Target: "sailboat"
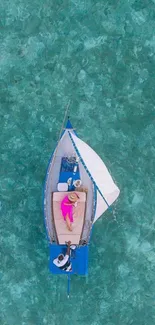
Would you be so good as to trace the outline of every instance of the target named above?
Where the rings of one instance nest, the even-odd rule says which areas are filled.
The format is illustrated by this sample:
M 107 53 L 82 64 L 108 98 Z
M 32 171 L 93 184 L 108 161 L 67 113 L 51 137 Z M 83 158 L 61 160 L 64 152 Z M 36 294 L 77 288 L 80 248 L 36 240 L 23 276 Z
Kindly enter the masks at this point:
M 44 206 L 44 218 L 48 242 L 49 242 L 49 269 L 54 274 L 66 274 L 67 272 L 57 267 L 52 261 L 59 255 L 66 252 L 66 242 L 70 241 L 76 248 L 72 258 L 71 256 L 72 269 L 69 273 L 68 277 L 73 274 L 84 275 L 88 275 L 88 251 L 93 225 L 114 202 L 119 196 L 120 190 L 114 182 L 107 168 L 104 163 L 94 150 L 87 144 L 79 138 L 68 117 L 66 126 L 61 133 L 59 140 L 55 149 L 50 158 L 45 179 L 43 204 Z M 64 196 L 75 191 L 78 193 L 79 198 L 77 206 L 72 231 L 69 231 L 63 218 L 60 207 Z

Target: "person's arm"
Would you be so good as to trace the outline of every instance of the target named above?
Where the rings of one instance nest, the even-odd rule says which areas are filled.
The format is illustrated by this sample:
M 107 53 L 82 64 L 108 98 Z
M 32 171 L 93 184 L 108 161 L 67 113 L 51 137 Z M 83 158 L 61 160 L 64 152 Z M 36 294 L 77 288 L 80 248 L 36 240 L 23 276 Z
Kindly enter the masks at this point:
M 66 244 L 68 245 L 66 255 L 70 255 L 70 251 L 71 241 L 70 241 Z

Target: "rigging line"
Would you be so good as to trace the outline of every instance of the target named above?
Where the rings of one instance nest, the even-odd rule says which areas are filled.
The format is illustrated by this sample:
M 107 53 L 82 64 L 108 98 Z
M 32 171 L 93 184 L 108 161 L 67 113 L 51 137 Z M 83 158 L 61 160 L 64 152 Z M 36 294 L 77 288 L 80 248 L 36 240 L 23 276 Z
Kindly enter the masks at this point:
M 68 278 L 67 289 L 67 295 L 69 299 L 70 291 L 70 282 L 71 278 L 70 280 L 70 274 L 68 274 Z
M 70 99 L 65 110 L 64 117 L 60 131 L 58 139 L 56 148 L 54 152 L 51 164 L 50 169 L 51 167 L 52 166 L 53 166 L 55 159 L 58 148 L 58 144 L 60 140 L 64 127 L 65 121 L 68 114 L 71 101 Z
M 96 188 L 101 196 L 105 202 L 107 206 L 111 211 L 112 209 L 103 195 L 101 191 L 97 185 L 94 179 L 88 169 L 84 162 L 83 158 L 82 158 L 78 149 L 76 145 L 70 132 L 68 131 L 69 136 L 73 144 L 73 148 L 74 147 L 77 154 L 79 156 L 82 163 L 86 171 L 93 183 Z
M 63 132 L 64 126 L 65 121 L 68 114 L 71 101 L 70 99 L 69 101 L 66 108 L 63 121 L 62 124 L 61 130 L 60 131 L 58 141 L 60 140 L 62 132 Z

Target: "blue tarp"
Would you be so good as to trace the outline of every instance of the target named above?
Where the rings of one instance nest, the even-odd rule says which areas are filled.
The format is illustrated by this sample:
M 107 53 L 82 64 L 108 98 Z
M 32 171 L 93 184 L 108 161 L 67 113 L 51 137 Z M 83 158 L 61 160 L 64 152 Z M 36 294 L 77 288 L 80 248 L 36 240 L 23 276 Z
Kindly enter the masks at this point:
M 73 181 L 81 179 L 80 178 L 80 176 L 79 167 L 74 160 L 73 162 L 69 162 L 67 158 L 65 157 L 63 157 L 61 163 L 60 173 L 59 178 L 59 183 L 67 183 L 68 179 L 71 178 L 72 178 L 72 180 L 71 184 L 68 189 L 70 191 L 74 190 L 76 188 L 73 185 Z M 74 174 L 74 166 L 77 165 L 77 168 L 76 172 Z
M 72 252 L 71 262 L 72 264 L 72 270 L 73 271 L 69 272 L 70 274 L 87 275 L 88 273 L 88 246 L 81 246 L 77 248 Z M 67 272 L 61 270 L 53 264 L 53 260 L 60 254 L 62 253 L 65 254 L 67 249 L 66 245 L 62 245 L 50 244 L 50 261 L 49 265 L 50 271 L 54 274 L 68 274 L 68 272 Z

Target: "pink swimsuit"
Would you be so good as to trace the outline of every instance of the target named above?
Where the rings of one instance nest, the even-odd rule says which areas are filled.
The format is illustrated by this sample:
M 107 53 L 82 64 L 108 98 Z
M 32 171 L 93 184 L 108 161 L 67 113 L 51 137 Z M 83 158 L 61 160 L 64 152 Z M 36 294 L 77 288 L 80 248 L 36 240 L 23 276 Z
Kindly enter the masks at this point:
M 66 205 L 63 203 L 71 203 L 71 202 L 68 198 L 68 196 L 64 196 L 66 197 L 62 200 L 61 204 L 61 208 L 62 214 L 64 218 L 65 221 L 66 219 L 67 214 L 68 214 L 70 222 L 72 223 L 73 221 L 73 205 Z

